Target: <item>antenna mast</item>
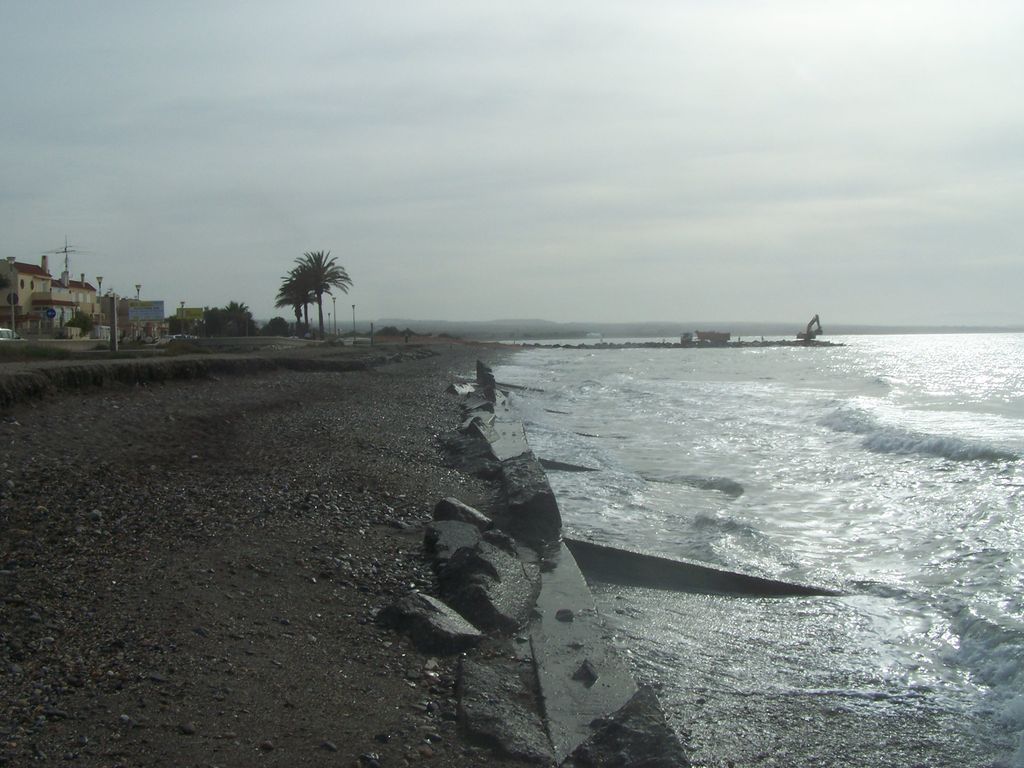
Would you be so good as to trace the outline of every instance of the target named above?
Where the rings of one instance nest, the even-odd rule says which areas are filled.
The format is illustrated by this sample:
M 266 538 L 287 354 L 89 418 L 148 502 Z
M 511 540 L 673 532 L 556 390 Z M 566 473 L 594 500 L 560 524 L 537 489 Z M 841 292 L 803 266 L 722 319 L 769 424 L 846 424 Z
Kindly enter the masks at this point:
M 54 254 L 63 254 L 65 263 L 64 266 L 64 271 L 61 276 L 61 282 L 64 287 L 68 287 L 70 278 L 69 263 L 69 254 L 78 252 L 78 249 L 68 244 L 67 236 L 65 234 L 65 242 L 64 247 L 48 252 Z

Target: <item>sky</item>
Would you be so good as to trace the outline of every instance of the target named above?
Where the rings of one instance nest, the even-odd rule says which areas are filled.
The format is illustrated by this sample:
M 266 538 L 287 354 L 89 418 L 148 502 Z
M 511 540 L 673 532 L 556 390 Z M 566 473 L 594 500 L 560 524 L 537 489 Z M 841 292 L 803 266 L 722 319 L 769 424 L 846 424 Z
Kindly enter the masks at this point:
M 291 314 L 272 305 L 282 277 L 305 251 L 328 250 L 349 273 L 354 286 L 336 299 L 340 320 L 395 318 L 454 320 L 537 318 L 558 321 L 796 321 L 819 312 L 823 323 L 1024 325 L 1024 4 L 1017 2 L 819 2 L 719 0 L 508 2 L 204 2 L 3 0 L 0 10 L 0 254 L 29 262 L 71 243 L 70 273 L 125 294 L 194 307 L 244 301 L 259 319 Z

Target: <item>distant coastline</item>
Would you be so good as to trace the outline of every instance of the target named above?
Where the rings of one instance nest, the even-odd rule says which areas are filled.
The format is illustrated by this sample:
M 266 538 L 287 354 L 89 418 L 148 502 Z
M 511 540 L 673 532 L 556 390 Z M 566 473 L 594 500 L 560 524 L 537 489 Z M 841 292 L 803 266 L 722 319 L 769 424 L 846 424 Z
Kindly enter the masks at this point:
M 695 321 L 668 322 L 660 321 L 620 323 L 586 322 L 556 322 L 537 319 L 502 319 L 490 321 L 461 321 L 385 318 L 378 321 L 379 326 L 409 327 L 419 333 L 448 334 L 456 337 L 485 340 L 505 340 L 586 339 L 598 336 L 606 340 L 639 338 L 677 340 L 685 333 L 692 333 L 698 328 L 731 332 L 733 339 L 769 337 L 795 338 L 798 331 L 805 330 L 806 318 L 795 319 L 791 322 Z M 981 325 L 975 326 L 953 325 L 874 325 L 829 323 L 823 315 L 824 338 L 852 335 L 1023 333 L 1024 325 Z

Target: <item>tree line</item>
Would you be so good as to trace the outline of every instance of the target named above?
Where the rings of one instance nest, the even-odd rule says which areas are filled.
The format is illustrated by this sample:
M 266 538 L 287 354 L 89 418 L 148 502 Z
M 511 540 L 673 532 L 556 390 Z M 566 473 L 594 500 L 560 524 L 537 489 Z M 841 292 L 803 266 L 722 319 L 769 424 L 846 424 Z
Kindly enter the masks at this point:
M 347 294 L 352 281 L 346 271 L 328 251 L 311 251 L 296 259 L 295 264 L 283 278 L 275 302 L 276 308 L 289 308 L 294 312 L 297 334 L 301 336 L 301 327 L 309 328 L 309 306 L 316 305 L 318 318 L 319 338 L 324 338 L 323 298 L 335 289 Z M 201 330 L 205 336 L 233 335 L 237 336 L 256 335 L 289 336 L 288 322 L 282 317 L 274 317 L 261 329 L 257 330 L 249 307 L 243 303 L 231 300 L 226 306 L 205 309 L 202 320 L 195 323 L 176 317 L 169 318 L 171 333 L 187 333 Z M 193 326 L 201 324 L 201 329 Z

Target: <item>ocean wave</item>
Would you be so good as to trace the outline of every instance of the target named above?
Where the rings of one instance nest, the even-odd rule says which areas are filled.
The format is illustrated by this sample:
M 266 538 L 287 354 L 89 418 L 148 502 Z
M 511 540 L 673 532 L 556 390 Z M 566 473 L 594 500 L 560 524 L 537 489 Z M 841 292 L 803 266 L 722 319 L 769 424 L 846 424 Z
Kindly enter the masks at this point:
M 702 490 L 710 490 L 719 491 L 733 498 L 737 498 L 744 493 L 744 487 L 739 483 L 729 478 L 718 476 L 710 476 L 667 473 L 641 473 L 641 477 L 650 482 L 686 485 Z
M 698 513 L 693 517 L 692 526 L 697 530 L 713 530 L 725 534 L 734 535 L 738 534 L 750 539 L 764 540 L 764 535 L 751 525 L 731 517 L 724 517 L 703 513 Z
M 1003 725 L 1015 735 L 1017 743 L 1013 766 L 1024 766 L 1024 692 L 1024 631 L 1024 627 L 1005 625 L 981 616 L 967 606 L 961 606 L 953 615 L 953 627 L 960 638 L 959 647 L 955 653 L 955 661 L 970 669 L 978 680 L 989 686 L 992 705 Z
M 1021 458 L 1017 453 L 986 444 L 974 442 L 953 436 L 942 436 L 922 434 L 881 425 L 870 415 L 858 409 L 841 408 L 822 418 L 818 423 L 836 432 L 863 435 L 862 447 L 876 453 L 886 453 L 900 455 L 918 455 L 960 461 L 1015 461 Z

